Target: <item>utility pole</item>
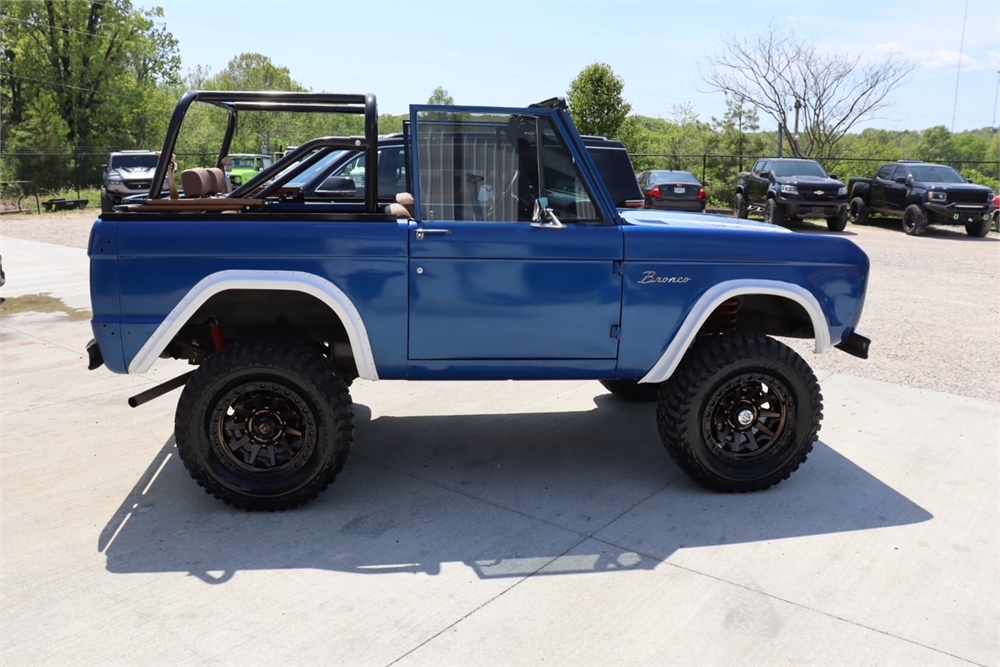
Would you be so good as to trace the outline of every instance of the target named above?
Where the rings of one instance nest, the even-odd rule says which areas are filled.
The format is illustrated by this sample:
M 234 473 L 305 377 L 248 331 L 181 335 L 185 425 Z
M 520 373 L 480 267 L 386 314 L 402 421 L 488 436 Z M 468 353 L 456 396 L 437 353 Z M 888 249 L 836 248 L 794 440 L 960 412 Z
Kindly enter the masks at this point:
M 793 136 L 794 146 L 794 151 L 797 157 L 801 157 L 801 152 L 799 146 L 799 118 L 800 110 L 803 106 L 799 97 L 796 95 L 795 103 L 794 107 L 795 111 L 794 132 Z

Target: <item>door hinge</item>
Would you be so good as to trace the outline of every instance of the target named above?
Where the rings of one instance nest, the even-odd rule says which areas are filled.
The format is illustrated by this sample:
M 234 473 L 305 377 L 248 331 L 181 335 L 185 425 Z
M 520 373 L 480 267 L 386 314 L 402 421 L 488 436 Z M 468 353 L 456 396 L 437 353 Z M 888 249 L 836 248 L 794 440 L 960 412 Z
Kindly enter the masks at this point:
M 623 260 L 613 260 L 613 274 L 617 276 L 623 276 Z
M 620 339 L 621 329 L 620 325 L 612 325 L 610 333 L 610 337 L 613 339 Z

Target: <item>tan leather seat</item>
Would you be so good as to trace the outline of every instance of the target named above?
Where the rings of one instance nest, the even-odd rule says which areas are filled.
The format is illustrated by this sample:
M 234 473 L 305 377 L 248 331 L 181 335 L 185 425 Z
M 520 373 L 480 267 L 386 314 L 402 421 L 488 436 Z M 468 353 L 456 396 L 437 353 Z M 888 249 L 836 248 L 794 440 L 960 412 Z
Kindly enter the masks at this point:
M 181 183 L 185 199 L 196 198 L 210 196 L 213 192 L 214 177 L 209 173 L 209 170 L 204 168 L 195 168 L 191 169 L 187 169 L 181 172 Z
M 401 192 L 396 195 L 396 203 L 390 204 L 385 207 L 385 212 L 394 215 L 398 218 L 404 218 L 415 219 L 415 201 L 412 194 L 405 192 Z

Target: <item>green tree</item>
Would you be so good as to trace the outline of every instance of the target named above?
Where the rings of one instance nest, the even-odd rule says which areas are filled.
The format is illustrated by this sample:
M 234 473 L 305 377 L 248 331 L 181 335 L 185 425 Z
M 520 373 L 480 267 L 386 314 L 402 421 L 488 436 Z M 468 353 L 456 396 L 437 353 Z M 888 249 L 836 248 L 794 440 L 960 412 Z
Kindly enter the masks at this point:
M 438 86 L 432 93 L 427 102 L 430 105 L 454 105 L 454 100 L 447 90 L 440 86 Z
M 363 118 L 356 115 L 325 113 L 309 113 L 253 111 L 241 111 L 230 152 L 235 153 L 273 152 L 290 145 L 297 145 L 314 138 L 325 136 L 349 136 L 363 134 Z M 223 70 L 214 74 L 201 67 L 192 72 L 189 78 L 191 88 L 202 90 L 309 92 L 305 86 L 293 78 L 289 69 L 274 63 L 268 56 L 257 53 L 243 53 L 232 59 Z M 178 152 L 190 155 L 188 160 L 181 159 L 181 166 L 213 164 L 219 150 L 226 120 L 224 111 L 196 104 L 189 112 L 178 143 Z
M 593 63 L 582 70 L 578 76 L 573 80 L 567 93 L 569 113 L 581 134 L 599 135 L 616 139 L 631 110 L 631 105 L 626 102 L 622 95 L 624 83 L 606 63 Z
M 4 2 L 0 9 L 0 29 L 4 36 L 0 87 L 6 131 L 12 131 L 26 120 L 28 110 L 39 97 L 50 95 L 64 124 L 67 142 L 74 147 L 108 146 L 127 147 L 149 140 L 136 130 L 149 124 L 135 121 L 149 112 L 147 103 L 159 83 L 176 81 L 180 63 L 176 39 L 156 22 L 162 17 L 162 8 L 136 10 L 128 0 L 45 0 L 41 2 Z
M 14 153 L 22 153 L 14 158 L 13 180 L 26 180 L 25 193 L 36 193 L 57 190 L 64 186 L 71 177 L 71 166 L 64 155 L 72 150 L 67 139 L 68 129 L 66 122 L 61 116 L 56 96 L 51 92 L 44 92 L 34 97 L 24 111 L 22 122 L 11 130 L 9 141 Z

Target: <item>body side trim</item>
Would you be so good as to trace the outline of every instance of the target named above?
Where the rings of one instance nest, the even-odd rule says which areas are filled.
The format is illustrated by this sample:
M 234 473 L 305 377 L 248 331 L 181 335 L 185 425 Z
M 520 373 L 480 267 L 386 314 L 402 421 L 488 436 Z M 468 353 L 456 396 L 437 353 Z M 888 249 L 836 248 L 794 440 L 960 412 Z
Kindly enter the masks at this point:
M 803 307 L 811 319 L 815 333 L 815 350 L 817 354 L 825 352 L 831 348 L 830 331 L 824 311 L 813 294 L 799 285 L 777 281 L 759 280 L 736 280 L 721 283 L 707 290 L 692 309 L 667 348 L 656 363 L 639 382 L 644 383 L 659 383 L 669 378 L 692 343 L 697 333 L 716 307 L 730 298 L 748 294 L 781 296 L 796 302 Z
M 259 271 L 227 270 L 212 274 L 199 281 L 172 310 L 157 328 L 129 364 L 128 372 L 132 374 L 145 372 L 151 367 L 160 354 L 193 314 L 213 296 L 225 291 L 238 289 L 298 291 L 314 297 L 324 303 L 340 317 L 347 331 L 352 349 L 355 353 L 359 375 L 362 379 L 377 380 L 378 375 L 367 331 L 360 314 L 346 294 L 338 287 L 326 279 L 311 273 L 292 271 Z

